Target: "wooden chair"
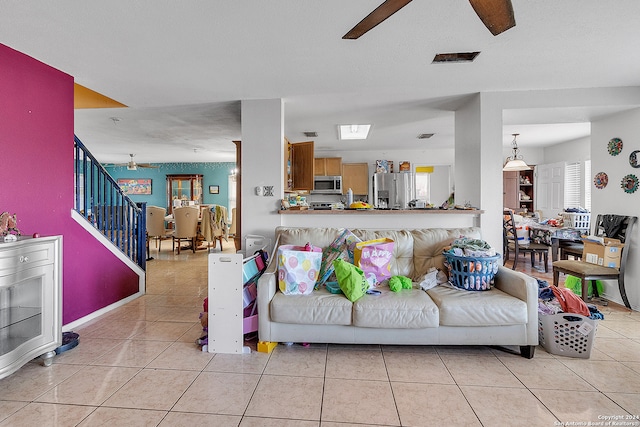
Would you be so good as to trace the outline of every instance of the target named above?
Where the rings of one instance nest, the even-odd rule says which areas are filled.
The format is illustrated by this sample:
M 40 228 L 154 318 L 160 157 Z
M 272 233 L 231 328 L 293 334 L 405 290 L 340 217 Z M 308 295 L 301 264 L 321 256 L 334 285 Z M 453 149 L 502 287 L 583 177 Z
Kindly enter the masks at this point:
M 156 239 L 156 246 L 160 252 L 161 246 L 162 239 L 170 237 L 171 231 L 165 228 L 165 223 L 166 209 L 158 206 L 148 206 L 146 209 L 146 221 L 147 243 L 147 254 L 149 251 L 149 241 L 152 237 Z
M 596 280 L 612 280 L 617 279 L 621 297 L 626 307 L 631 308 L 625 291 L 624 278 L 625 267 L 627 260 L 630 241 L 637 218 L 633 216 L 610 215 L 598 215 L 594 227 L 594 234 L 600 236 L 604 236 L 618 239 L 625 244 L 621 255 L 620 268 L 607 267 L 582 261 L 574 260 L 566 260 L 562 259 L 553 263 L 553 284 L 558 287 L 559 277 L 559 273 L 569 274 L 581 279 L 582 293 L 582 299 L 587 302 L 588 296 L 588 281 L 592 281 L 592 288 L 595 296 L 598 297 L 596 284 Z
M 175 250 L 175 244 L 178 240 L 178 254 L 180 253 L 181 241 L 184 240 L 190 240 L 192 245 L 193 252 L 195 253 L 196 249 L 196 243 L 198 224 L 199 209 L 196 207 L 181 207 L 172 209 L 175 222 L 175 229 L 172 236 L 173 238 L 173 250 Z
M 569 241 L 565 243 L 561 242 L 559 247 L 560 253 L 560 260 L 567 260 L 569 255 L 576 259 L 581 259 L 583 254 L 584 244 L 580 242 Z
M 503 263 L 506 263 L 510 256 L 510 252 L 514 251 L 514 260 L 512 268 L 515 271 L 520 253 L 530 253 L 532 268 L 535 264 L 535 255 L 538 254 L 540 263 L 544 258 L 544 268 L 545 272 L 548 272 L 548 260 L 549 246 L 542 244 L 536 243 L 520 244 L 518 241 L 515 223 L 512 210 L 504 210 L 503 225 Z

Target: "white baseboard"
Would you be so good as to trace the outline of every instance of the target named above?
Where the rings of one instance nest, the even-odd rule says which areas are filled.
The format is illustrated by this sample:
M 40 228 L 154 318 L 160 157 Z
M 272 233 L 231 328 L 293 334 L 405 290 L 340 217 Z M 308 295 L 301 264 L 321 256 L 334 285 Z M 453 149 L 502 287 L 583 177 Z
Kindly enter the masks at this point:
M 82 227 L 88 232 L 107 249 L 132 270 L 138 277 L 138 292 L 132 295 L 103 308 L 63 326 L 63 332 L 67 332 L 104 314 L 112 310 L 122 306 L 142 296 L 146 293 L 146 272 L 130 259 L 93 226 L 80 214 L 72 209 L 71 214 L 72 218 Z
M 63 325 L 62 330 L 64 332 L 72 331 L 73 329 L 93 320 L 104 314 L 105 314 L 130 302 L 144 295 L 145 294 L 139 292 L 124 299 L 118 301 L 108 306 L 98 310 L 90 314 L 65 325 Z

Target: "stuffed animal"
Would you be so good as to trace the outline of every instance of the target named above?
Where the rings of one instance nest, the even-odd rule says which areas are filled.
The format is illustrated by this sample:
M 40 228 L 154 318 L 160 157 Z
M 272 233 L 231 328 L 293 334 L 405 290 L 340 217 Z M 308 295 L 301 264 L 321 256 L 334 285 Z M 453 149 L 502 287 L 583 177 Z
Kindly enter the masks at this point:
M 22 235 L 17 227 L 17 221 L 16 214 L 10 215 L 9 212 L 3 212 L 0 216 L 0 235 L 5 236 L 9 234 L 19 236 Z

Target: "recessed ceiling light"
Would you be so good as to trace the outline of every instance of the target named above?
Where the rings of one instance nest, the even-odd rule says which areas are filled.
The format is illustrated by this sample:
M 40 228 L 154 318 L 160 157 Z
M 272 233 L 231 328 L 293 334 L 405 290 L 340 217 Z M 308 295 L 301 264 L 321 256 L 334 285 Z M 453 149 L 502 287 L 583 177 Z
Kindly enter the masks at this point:
M 472 62 L 477 56 L 481 52 L 477 51 L 478 52 L 468 52 L 450 53 L 446 53 L 436 54 L 433 59 L 432 63 L 439 63 L 462 62 Z
M 339 125 L 338 127 L 340 140 L 350 140 L 367 139 L 368 135 L 371 125 L 368 124 L 364 125 L 350 124 L 352 125 Z
M 307 131 L 302 133 L 307 137 L 317 137 L 318 135 L 318 133 L 313 131 Z
M 435 134 L 431 133 L 422 133 L 417 136 L 418 139 L 426 139 L 430 138 Z

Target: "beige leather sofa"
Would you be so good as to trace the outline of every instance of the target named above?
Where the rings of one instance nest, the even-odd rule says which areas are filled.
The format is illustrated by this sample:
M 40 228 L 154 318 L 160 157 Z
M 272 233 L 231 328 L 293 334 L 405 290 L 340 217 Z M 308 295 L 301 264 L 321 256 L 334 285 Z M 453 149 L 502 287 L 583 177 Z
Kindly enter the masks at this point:
M 416 286 L 431 266 L 444 269 L 443 248 L 460 236 L 481 238 L 480 228 L 471 227 L 456 229 L 372 230 L 350 229 L 354 234 L 363 240 L 388 237 L 395 241 L 391 274 L 409 276 L 414 283 L 414 289 L 391 292 L 388 287 L 381 287 L 382 295 L 365 295 L 352 304 L 343 294 L 332 294 L 323 288 L 305 296 L 284 295 L 277 288 L 277 249 L 271 259 L 270 264 L 258 283 L 259 340 L 265 342 L 296 342 L 319 343 L 415 345 L 478 345 L 519 346 L 523 357 L 531 358 L 538 343 L 538 285 L 536 279 L 501 266 L 495 278 L 495 283 L 489 291 L 464 291 L 445 286 L 438 286 L 425 292 Z M 276 232 L 277 243 L 303 245 L 308 242 L 321 247 L 327 247 L 343 230 L 336 228 L 305 228 L 277 227 Z

